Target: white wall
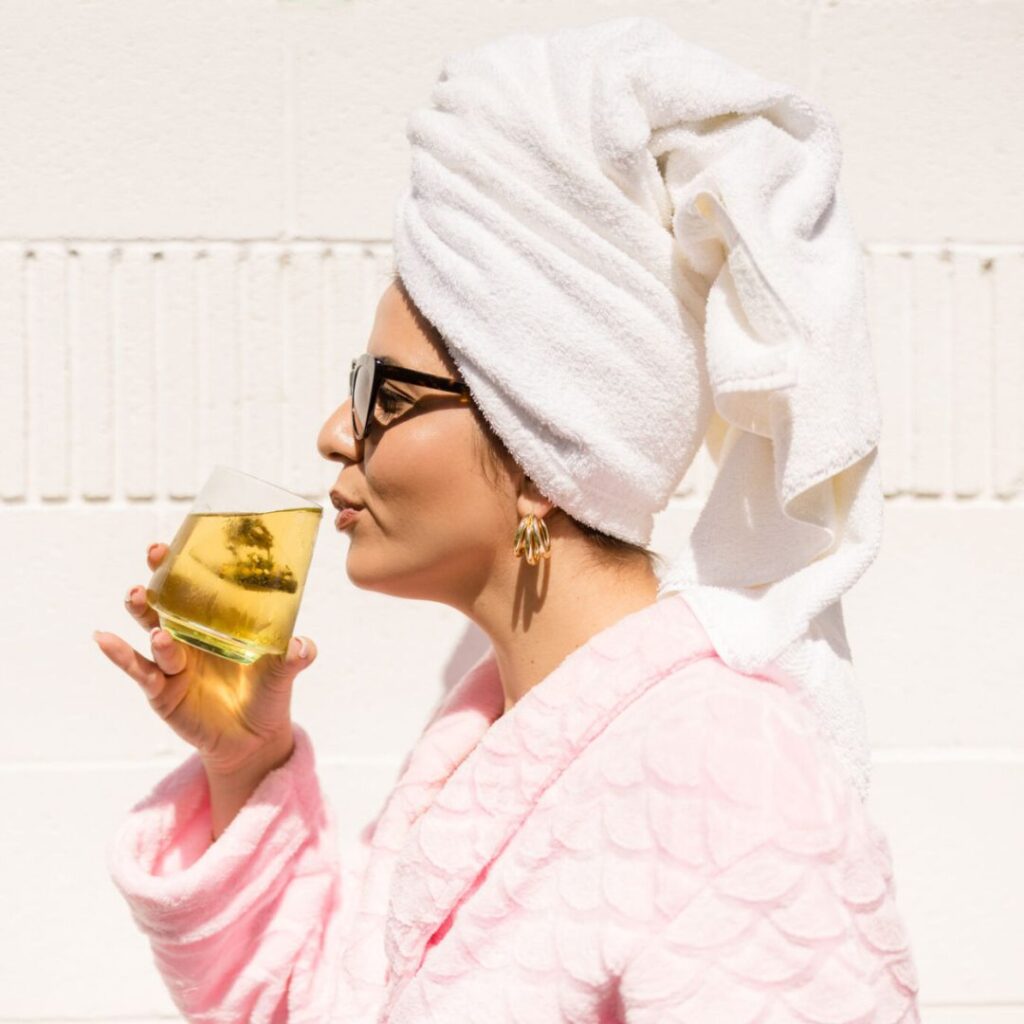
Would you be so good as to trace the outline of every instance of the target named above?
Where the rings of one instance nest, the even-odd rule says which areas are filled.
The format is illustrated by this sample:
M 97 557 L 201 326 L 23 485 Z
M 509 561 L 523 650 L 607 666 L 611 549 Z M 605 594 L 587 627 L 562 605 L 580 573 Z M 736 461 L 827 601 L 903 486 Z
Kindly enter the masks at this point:
M 626 13 L 657 14 L 686 36 L 818 97 L 836 114 L 844 139 L 843 189 L 867 254 L 872 325 L 883 404 L 882 472 L 888 498 L 883 552 L 844 604 L 875 746 L 871 811 L 891 839 L 899 898 L 914 945 L 927 1024 L 1003 1024 L 1024 1020 L 1024 817 L 1024 663 L 1019 639 L 1024 602 L 1024 174 L 1024 3 L 974 0 L 724 0 L 703 2 L 319 0 L 4 0 L 0 7 L 0 492 L 6 586 L 0 596 L 6 654 L 0 720 L 0 799 L 9 812 L 0 842 L 0 1021 L 175 1020 L 146 945 L 104 872 L 103 847 L 128 807 L 189 752 L 90 641 L 93 628 L 114 630 L 149 652 L 120 603 L 128 585 L 146 582 L 145 546 L 171 537 L 211 465 L 222 461 L 325 502 L 336 472 L 314 448 L 320 422 L 345 396 L 348 360 L 363 347 L 390 258 L 392 204 L 408 173 L 405 116 L 426 99 L 443 54 L 516 28 L 542 29 Z M 320 658 L 298 681 L 294 716 L 312 732 L 325 784 L 342 814 L 346 842 L 376 809 L 437 695 L 482 651 L 483 637 L 445 606 L 395 601 L 354 589 L 343 571 L 347 542 L 325 517 L 297 630 L 317 640 Z M 653 547 L 671 554 L 706 489 L 699 463 L 657 528 Z M 372 658 L 360 639 L 377 636 Z

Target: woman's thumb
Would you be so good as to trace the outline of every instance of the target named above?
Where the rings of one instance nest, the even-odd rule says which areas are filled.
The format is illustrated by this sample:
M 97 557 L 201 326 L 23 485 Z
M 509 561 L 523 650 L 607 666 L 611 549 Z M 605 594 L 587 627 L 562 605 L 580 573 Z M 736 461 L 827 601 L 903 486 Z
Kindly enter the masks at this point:
M 290 641 L 284 656 L 277 655 L 271 666 L 272 670 L 282 676 L 290 677 L 309 666 L 316 657 L 317 649 L 310 638 L 294 636 Z

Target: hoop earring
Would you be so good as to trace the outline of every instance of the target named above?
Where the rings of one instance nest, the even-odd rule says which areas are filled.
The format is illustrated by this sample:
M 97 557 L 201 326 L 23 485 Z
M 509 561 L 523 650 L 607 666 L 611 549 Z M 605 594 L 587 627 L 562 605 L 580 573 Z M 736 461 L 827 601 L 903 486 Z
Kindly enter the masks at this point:
M 540 559 L 550 559 L 550 536 L 543 518 L 536 516 L 532 513 L 528 513 L 521 519 L 515 535 L 514 546 L 514 555 L 519 558 L 525 551 L 527 562 L 531 565 L 536 565 Z

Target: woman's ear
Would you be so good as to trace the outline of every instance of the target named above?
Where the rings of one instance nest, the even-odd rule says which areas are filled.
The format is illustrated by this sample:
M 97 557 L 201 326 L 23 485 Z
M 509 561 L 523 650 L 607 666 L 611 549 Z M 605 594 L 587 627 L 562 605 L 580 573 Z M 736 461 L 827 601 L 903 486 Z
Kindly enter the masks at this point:
M 520 517 L 532 512 L 536 516 L 544 519 L 555 505 L 542 494 L 528 475 L 522 472 L 518 487 L 517 500 L 517 512 Z

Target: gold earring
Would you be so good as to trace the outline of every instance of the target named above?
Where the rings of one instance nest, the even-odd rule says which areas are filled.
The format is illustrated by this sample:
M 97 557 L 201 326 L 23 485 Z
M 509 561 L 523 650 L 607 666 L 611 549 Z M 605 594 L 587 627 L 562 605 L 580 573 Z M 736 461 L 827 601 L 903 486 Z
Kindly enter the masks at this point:
M 550 558 L 550 536 L 543 518 L 536 516 L 532 513 L 528 513 L 521 519 L 515 535 L 514 546 L 514 553 L 518 558 L 525 552 L 527 562 L 531 565 L 536 565 L 541 558 Z

